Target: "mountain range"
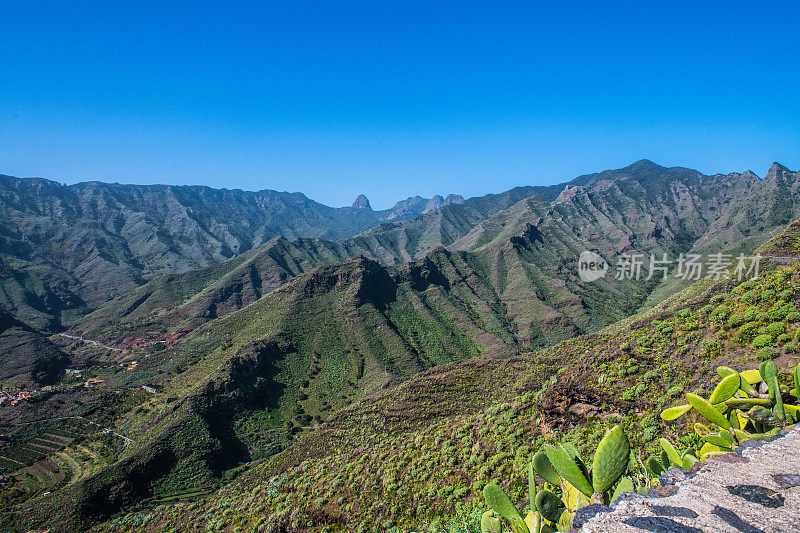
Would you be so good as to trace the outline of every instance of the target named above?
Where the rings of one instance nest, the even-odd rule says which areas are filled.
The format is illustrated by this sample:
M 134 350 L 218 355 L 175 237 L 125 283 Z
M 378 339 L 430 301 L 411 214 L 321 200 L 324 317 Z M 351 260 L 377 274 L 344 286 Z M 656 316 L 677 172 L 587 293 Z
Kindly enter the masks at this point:
M 302 460 L 319 456 L 333 473 L 325 478 L 336 487 L 358 469 L 359 459 L 344 452 L 388 439 L 385 463 L 397 466 L 415 439 L 437 438 L 430 428 L 456 421 L 460 429 L 486 415 L 481 406 L 510 403 L 522 412 L 535 402 L 514 398 L 544 388 L 553 374 L 578 363 L 582 352 L 607 361 L 621 359 L 618 327 L 649 328 L 654 316 L 671 316 L 682 309 L 706 305 L 711 290 L 722 295 L 725 284 L 675 278 L 615 279 L 613 266 L 623 255 L 751 254 L 776 235 L 786 255 L 794 254 L 785 227 L 800 216 L 800 176 L 775 162 L 762 180 L 754 172 L 708 175 L 682 167 L 665 168 L 644 159 L 622 169 L 599 172 L 547 187 L 524 187 L 476 198 L 411 198 L 386 211 L 373 211 L 364 196 L 347 208 L 331 209 L 298 194 L 217 190 L 200 187 L 134 186 L 88 183 L 68 187 L 40 179 L 0 178 L 0 325 L 0 345 L 5 351 L 0 378 L 25 386 L 60 385 L 67 366 L 104 381 L 97 391 L 53 393 L 24 415 L 25 421 L 40 424 L 78 411 L 135 439 L 109 455 L 105 465 L 83 475 L 9 501 L 7 509 L 26 518 L 12 524 L 39 526 L 47 509 L 67 508 L 71 527 L 79 530 L 165 498 L 232 490 L 258 501 L 257 493 L 288 471 L 297 492 L 285 498 L 299 505 L 298 494 L 307 488 L 311 523 L 336 525 L 351 511 L 363 522 L 370 513 L 397 520 L 397 509 L 349 509 L 297 482 L 315 468 Z M 598 252 L 613 267 L 609 275 L 591 283 L 579 278 L 575 263 L 583 250 Z M 561 399 L 550 388 L 536 408 L 544 423 L 559 426 L 549 412 Z M 488 459 L 506 451 L 484 443 L 474 454 Z M 452 502 L 430 507 L 430 518 L 455 511 Z M 601 399 L 583 384 L 578 393 L 589 404 Z M 21 444 L 30 436 L 11 424 L 8 429 Z M 274 531 L 286 531 L 291 520 L 280 517 Z M 466 481 L 445 480 L 452 494 Z M 330 438 L 331 453 L 314 449 Z M 22 460 L 0 448 L 0 459 Z M 625 412 L 606 395 L 610 411 Z M 780 256 L 773 248 L 764 247 L 765 255 Z M 440 459 L 429 449 L 425 461 Z M 217 512 L 210 502 L 201 512 Z

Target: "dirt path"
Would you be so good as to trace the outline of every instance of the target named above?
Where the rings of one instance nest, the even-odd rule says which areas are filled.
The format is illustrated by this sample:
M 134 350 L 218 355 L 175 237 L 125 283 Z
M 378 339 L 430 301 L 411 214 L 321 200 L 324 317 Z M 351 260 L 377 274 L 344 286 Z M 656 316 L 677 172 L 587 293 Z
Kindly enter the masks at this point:
M 105 345 L 97 341 L 89 339 L 86 339 L 80 336 L 71 335 L 64 333 L 59 333 L 58 335 L 69 339 L 91 344 L 112 351 L 123 352 L 122 349 Z

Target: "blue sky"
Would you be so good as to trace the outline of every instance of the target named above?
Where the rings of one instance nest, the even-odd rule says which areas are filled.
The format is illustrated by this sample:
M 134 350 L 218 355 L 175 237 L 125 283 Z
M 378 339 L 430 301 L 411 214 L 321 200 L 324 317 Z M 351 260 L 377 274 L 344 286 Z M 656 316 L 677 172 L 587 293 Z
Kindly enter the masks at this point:
M 688 166 L 708 173 L 753 170 L 762 177 L 772 160 L 800 169 L 800 42 L 797 38 L 798 2 L 638 2 L 506 3 L 438 2 L 329 2 L 187 3 L 45 2 L 0 2 L 0 174 L 44 177 L 70 183 L 91 179 L 137 183 L 205 184 L 216 187 L 300 191 L 328 205 L 346 205 L 363 192 L 378 209 L 406 196 L 457 193 L 469 196 L 502 191 L 514 186 L 558 183 L 583 173 L 623 166 L 644 157 L 661 164 Z

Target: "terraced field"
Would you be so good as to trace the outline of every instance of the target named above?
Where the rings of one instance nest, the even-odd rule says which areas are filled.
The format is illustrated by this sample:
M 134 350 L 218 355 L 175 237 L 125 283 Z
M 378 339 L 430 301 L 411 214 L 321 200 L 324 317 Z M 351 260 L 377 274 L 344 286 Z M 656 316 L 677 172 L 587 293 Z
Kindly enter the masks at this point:
M 119 444 L 114 442 L 114 437 L 97 431 L 93 428 L 81 428 L 74 425 L 68 429 L 54 429 L 20 442 L 11 444 L 0 451 L 0 468 L 15 480 L 13 486 L 19 488 L 32 495 L 57 489 L 89 477 L 98 472 L 117 459 Z

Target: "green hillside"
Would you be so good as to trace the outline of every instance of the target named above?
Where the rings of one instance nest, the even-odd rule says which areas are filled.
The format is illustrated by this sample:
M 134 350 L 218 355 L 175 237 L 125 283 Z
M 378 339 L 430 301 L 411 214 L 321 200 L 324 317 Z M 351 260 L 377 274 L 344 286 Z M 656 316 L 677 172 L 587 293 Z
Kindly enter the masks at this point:
M 611 424 L 622 424 L 635 448 L 655 452 L 659 435 L 683 435 L 682 422 L 667 424 L 655 415 L 688 391 L 712 387 L 715 366 L 722 364 L 739 369 L 752 368 L 764 357 L 774 358 L 783 369 L 798 359 L 800 265 L 765 264 L 762 277 L 738 283 L 732 280 L 702 281 L 650 311 L 630 318 L 598 333 L 571 339 L 551 348 L 512 358 L 467 360 L 446 365 L 415 376 L 394 388 L 376 391 L 333 417 L 320 429 L 296 441 L 290 449 L 250 469 L 213 495 L 190 504 L 157 506 L 145 514 L 129 514 L 117 518 L 97 530 L 178 531 L 190 524 L 191 530 L 340 531 L 475 531 L 479 514 L 486 507 L 479 492 L 487 482 L 497 480 L 518 500 L 525 499 L 528 453 L 546 442 L 569 440 L 588 450 Z

